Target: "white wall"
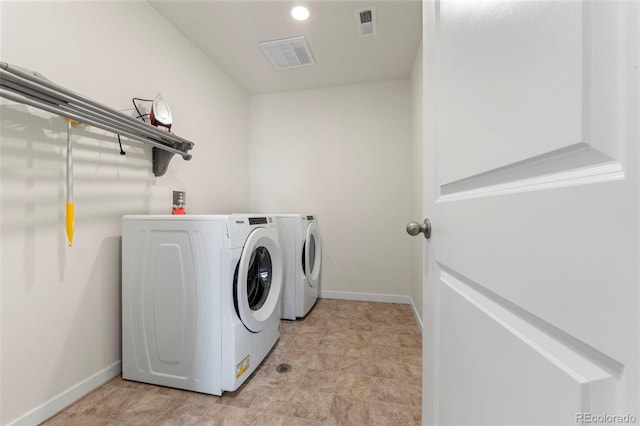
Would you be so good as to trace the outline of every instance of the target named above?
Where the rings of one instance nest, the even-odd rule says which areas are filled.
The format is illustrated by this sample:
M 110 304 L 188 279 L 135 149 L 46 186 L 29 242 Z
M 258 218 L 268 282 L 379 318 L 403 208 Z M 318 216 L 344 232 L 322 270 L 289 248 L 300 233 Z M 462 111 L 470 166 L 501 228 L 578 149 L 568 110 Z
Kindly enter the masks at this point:
M 411 214 L 412 173 L 411 96 L 409 80 L 334 87 L 285 93 L 250 96 L 250 197 L 252 210 L 267 212 L 296 212 L 317 214 L 323 242 L 322 292 L 332 291 L 408 296 L 410 292 L 410 256 L 411 242 L 404 229 Z
M 423 98 L 422 75 L 423 66 L 422 41 L 416 55 L 411 77 L 412 113 L 412 178 L 413 184 L 411 198 L 412 202 L 411 209 L 411 220 L 420 222 L 424 221 L 423 202 L 423 165 L 422 160 L 423 150 L 422 116 L 423 112 L 422 105 Z M 411 298 L 420 322 L 423 317 L 422 306 L 423 265 L 425 260 L 423 250 L 425 240 L 422 235 L 412 238 L 411 253 Z
M 10 422 L 120 361 L 120 217 L 127 213 L 161 213 L 170 211 L 170 188 L 187 190 L 187 211 L 193 213 L 248 210 L 248 96 L 145 2 L 0 2 L 1 60 L 37 70 L 55 82 L 120 111 L 132 114 L 131 97 L 150 98 L 162 92 L 174 115 L 174 132 L 196 143 L 190 163 L 175 157 L 166 175 L 155 179 L 151 171 L 151 149 L 134 143 L 125 142 L 126 157 L 119 156 L 115 136 L 93 129 L 73 131 L 75 158 L 76 235 L 73 248 L 67 247 L 64 228 L 66 124 L 62 118 L 3 100 L 0 106 L 2 120 L 0 152 L 1 174 L 1 376 L 0 424 Z

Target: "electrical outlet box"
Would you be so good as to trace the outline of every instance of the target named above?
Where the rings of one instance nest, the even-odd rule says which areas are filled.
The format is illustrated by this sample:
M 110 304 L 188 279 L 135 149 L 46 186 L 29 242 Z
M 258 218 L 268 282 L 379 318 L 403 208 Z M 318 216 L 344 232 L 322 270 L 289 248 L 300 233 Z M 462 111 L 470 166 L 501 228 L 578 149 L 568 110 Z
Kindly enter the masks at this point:
M 184 191 L 179 191 L 173 190 L 172 193 L 172 207 L 176 207 L 180 205 L 183 207 L 186 205 L 186 192 Z

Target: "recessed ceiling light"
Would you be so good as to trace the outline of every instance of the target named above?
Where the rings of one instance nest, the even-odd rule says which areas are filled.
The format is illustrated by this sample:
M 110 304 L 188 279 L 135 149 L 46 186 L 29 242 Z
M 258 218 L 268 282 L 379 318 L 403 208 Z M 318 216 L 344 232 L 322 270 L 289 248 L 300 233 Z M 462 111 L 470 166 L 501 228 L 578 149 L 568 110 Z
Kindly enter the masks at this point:
M 309 16 L 309 10 L 305 7 L 301 6 L 297 6 L 292 9 L 291 12 L 292 17 L 297 20 L 300 21 L 306 20 Z

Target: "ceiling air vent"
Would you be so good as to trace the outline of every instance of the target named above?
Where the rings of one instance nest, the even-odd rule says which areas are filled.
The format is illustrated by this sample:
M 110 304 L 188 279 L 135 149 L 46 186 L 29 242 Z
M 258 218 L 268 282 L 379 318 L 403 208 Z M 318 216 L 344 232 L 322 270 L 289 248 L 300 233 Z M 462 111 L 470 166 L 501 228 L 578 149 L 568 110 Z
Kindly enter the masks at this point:
M 358 29 L 359 33 L 361 37 L 370 36 L 376 35 L 376 23 L 375 8 L 366 8 L 368 9 L 357 10 L 356 14 Z
M 283 69 L 313 64 L 315 63 L 307 42 L 304 36 L 297 37 L 259 43 L 262 49 L 276 69 Z

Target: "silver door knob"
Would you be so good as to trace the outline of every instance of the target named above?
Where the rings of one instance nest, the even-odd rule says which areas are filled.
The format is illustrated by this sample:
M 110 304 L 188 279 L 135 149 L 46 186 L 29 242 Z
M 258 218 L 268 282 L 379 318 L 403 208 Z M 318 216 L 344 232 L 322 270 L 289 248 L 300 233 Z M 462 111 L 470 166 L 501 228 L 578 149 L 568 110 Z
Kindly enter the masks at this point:
M 406 230 L 409 235 L 415 236 L 423 232 L 425 239 L 429 239 L 431 235 L 431 222 L 429 218 L 425 218 L 423 223 L 421 224 L 417 222 L 409 222 L 406 227 Z

